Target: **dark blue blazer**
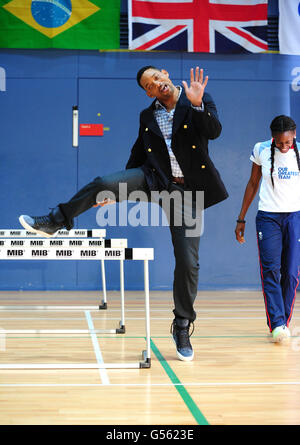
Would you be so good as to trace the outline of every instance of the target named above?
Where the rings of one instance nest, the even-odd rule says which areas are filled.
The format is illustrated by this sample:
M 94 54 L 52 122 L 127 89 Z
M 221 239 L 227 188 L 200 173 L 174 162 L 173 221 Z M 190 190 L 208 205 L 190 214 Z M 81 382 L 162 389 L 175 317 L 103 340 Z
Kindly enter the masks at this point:
M 194 191 L 204 191 L 204 208 L 209 207 L 227 198 L 228 194 L 219 173 L 208 155 L 208 140 L 217 138 L 220 134 L 222 128 L 219 121 L 216 107 L 210 95 L 205 92 L 203 97 L 204 111 L 200 112 L 193 109 L 183 89 L 174 113 L 172 136 L 172 150 L 183 173 L 185 182 L 184 189 Z M 155 105 L 155 100 L 150 106 L 140 113 L 140 125 L 138 138 L 132 148 L 130 157 L 126 165 L 126 169 L 141 167 L 144 172 L 149 189 L 158 191 L 167 190 L 172 179 L 170 160 L 166 144 L 154 115 Z

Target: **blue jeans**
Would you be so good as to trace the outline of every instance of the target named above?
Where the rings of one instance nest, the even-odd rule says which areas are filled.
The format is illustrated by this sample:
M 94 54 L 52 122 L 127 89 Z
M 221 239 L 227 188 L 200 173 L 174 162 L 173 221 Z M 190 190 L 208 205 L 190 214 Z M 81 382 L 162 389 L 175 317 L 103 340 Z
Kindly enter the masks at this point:
M 176 220 L 174 223 L 174 215 L 179 211 L 183 211 L 183 208 L 177 209 L 175 205 L 171 206 L 171 211 L 168 219 L 174 250 L 175 262 L 174 279 L 173 284 L 174 312 L 175 316 L 195 321 L 196 315 L 193 306 L 197 294 L 199 265 L 198 262 L 198 255 L 200 236 L 186 236 L 186 229 L 194 229 L 188 222 L 188 226 L 182 216 L 182 225 L 177 225 Z M 127 186 L 127 191 L 128 195 L 132 192 L 137 190 L 145 192 L 150 200 L 150 191 L 146 182 L 143 170 L 140 168 L 134 168 L 115 173 L 102 177 L 97 177 L 90 183 L 77 192 L 68 202 L 59 204 L 59 207 L 65 218 L 66 226 L 69 231 L 73 226 L 73 218 L 86 211 L 96 204 L 96 199 L 99 192 L 110 191 L 115 195 L 117 202 L 128 198 L 125 196 L 119 196 L 119 184 L 124 182 Z M 184 187 L 170 182 L 168 192 L 176 191 L 184 193 Z M 191 212 L 195 216 L 195 203 L 191 201 Z
M 256 219 L 256 224 L 261 273 L 262 286 L 265 302 L 267 321 L 270 331 L 281 325 L 289 325 L 292 316 L 296 295 L 296 290 L 299 283 L 300 261 L 300 211 L 288 213 L 276 213 L 272 212 L 258 211 Z

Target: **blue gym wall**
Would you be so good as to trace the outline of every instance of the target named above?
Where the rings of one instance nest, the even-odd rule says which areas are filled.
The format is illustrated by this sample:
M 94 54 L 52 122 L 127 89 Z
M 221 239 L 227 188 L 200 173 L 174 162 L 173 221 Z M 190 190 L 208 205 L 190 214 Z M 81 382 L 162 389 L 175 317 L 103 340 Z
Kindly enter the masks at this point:
M 251 167 L 250 156 L 254 143 L 270 138 L 269 125 L 274 116 L 282 113 L 292 115 L 300 125 L 299 97 L 300 57 L 274 54 L 248 55 L 228 55 L 173 53 L 151 53 L 38 50 L 0 50 L 0 99 L 1 112 L 0 131 L 0 191 L 1 207 L 0 228 L 19 228 L 18 214 L 43 215 L 58 203 L 68 200 L 78 189 L 97 176 L 123 169 L 137 135 L 140 110 L 149 105 L 150 100 L 137 85 L 135 79 L 136 71 L 143 65 L 152 64 L 167 69 L 173 81 L 180 84 L 182 79 L 188 79 L 190 67 L 200 65 L 209 76 L 207 90 L 214 98 L 223 127 L 223 132 L 217 140 L 210 142 L 210 154 L 220 172 L 229 192 L 230 198 L 205 212 L 204 234 L 200 243 L 199 289 L 221 289 L 260 288 L 260 282 L 254 221 L 257 208 L 257 198 L 253 203 L 247 215 L 246 242 L 242 247 L 235 241 L 234 228 Z M 99 262 L 91 261 L 0 261 L 0 289 L 99 289 L 101 283 Z M 107 237 L 128 238 L 129 247 L 155 247 L 155 261 L 150 263 L 150 285 L 153 290 L 172 288 L 174 261 L 168 227 L 140 227 L 107 227 Z M 108 129 L 102 137 L 79 137 L 79 148 L 72 148 L 72 105 L 79 105 L 79 123 L 103 123 Z M 126 289 L 139 289 L 143 287 L 143 267 L 141 262 L 125 262 Z M 119 289 L 119 274 L 118 261 L 106 262 L 108 289 Z M 76 219 L 76 228 L 97 228 L 96 215 L 98 210 L 93 208 Z

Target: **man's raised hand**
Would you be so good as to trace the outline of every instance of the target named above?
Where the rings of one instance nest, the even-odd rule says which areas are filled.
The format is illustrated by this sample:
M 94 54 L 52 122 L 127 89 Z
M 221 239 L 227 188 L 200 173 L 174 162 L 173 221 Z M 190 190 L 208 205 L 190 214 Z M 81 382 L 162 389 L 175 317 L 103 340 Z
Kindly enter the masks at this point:
M 189 87 L 186 81 L 182 81 L 185 91 L 187 97 L 190 101 L 193 106 L 201 106 L 204 92 L 206 86 L 208 82 L 208 75 L 205 78 L 203 82 L 203 69 L 199 69 L 199 67 L 196 67 L 194 75 L 194 70 L 195 69 L 191 68 L 190 73 L 190 85 Z

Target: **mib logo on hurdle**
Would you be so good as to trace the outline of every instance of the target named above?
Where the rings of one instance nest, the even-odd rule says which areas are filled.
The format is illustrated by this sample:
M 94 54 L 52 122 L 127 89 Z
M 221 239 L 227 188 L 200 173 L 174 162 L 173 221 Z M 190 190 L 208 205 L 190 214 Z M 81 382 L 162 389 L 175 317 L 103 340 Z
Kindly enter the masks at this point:
M 122 249 L 109 248 L 105 248 L 103 240 L 29 240 L 31 239 L 17 240 L 8 239 L 6 240 L 0 240 L 0 259 L 34 259 L 38 258 L 43 259 L 81 259 L 85 258 L 92 259 L 122 259 L 124 252 Z M 98 249 L 98 247 L 103 247 L 102 249 Z
M 0 259 L 22 259 L 26 260 L 31 259 L 74 259 L 124 259 L 125 254 L 123 248 L 119 249 L 120 245 L 111 245 L 111 240 L 97 239 L 25 239 L 0 239 Z M 114 240 L 122 243 L 125 240 Z M 19 232 L 13 236 L 21 235 Z M 3 231 L 3 236 L 7 235 Z
M 61 249 L 32 249 L 28 248 L 22 249 L 0 249 L 0 258 L 3 259 L 7 258 L 8 259 L 16 258 L 29 259 L 38 257 L 50 259 L 68 258 L 71 259 L 92 258 L 96 259 L 111 258 L 122 258 L 123 254 L 122 250 L 112 249 L 104 249 L 100 250 L 90 249 L 79 250 Z

